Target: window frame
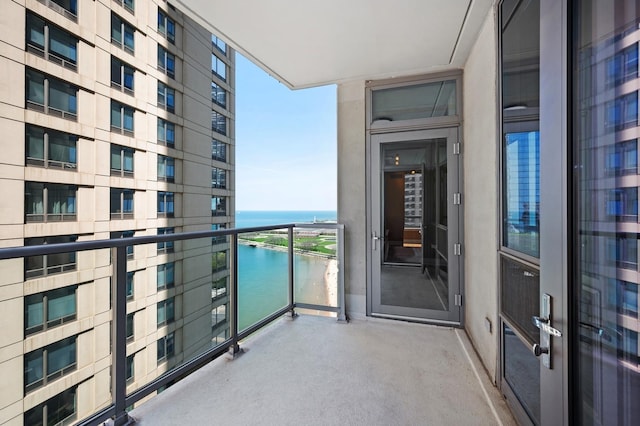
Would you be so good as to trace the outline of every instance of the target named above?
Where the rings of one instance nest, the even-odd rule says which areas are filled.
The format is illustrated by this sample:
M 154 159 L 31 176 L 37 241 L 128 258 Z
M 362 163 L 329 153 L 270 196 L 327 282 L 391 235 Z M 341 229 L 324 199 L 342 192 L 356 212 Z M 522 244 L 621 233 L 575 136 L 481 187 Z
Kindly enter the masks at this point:
M 159 7 L 158 8 L 158 23 L 157 30 L 159 34 L 163 35 L 170 43 L 175 44 L 176 30 L 176 23 L 173 18 L 169 17 L 168 13 Z M 173 28 L 173 30 L 170 29 Z
M 157 143 L 173 148 L 175 147 L 176 131 L 176 125 L 172 122 L 164 119 L 158 116 L 157 121 L 157 128 L 158 132 L 157 137 Z M 164 139 L 160 138 L 161 128 Z M 168 137 L 169 133 L 174 136 L 170 139 Z
M 51 382 L 72 372 L 77 369 L 77 340 L 78 334 L 70 337 L 63 339 L 43 347 L 24 354 L 24 390 L 25 394 L 47 385 Z M 75 359 L 64 366 L 53 371 L 49 371 L 49 356 L 54 352 L 67 345 L 73 347 L 72 351 Z M 31 355 L 36 360 L 41 358 L 41 379 L 28 382 L 27 373 L 30 368 L 28 360 Z
M 135 27 L 118 15 L 112 11 L 111 16 L 111 43 L 119 47 L 131 55 L 135 55 Z M 114 25 L 118 25 L 120 33 L 120 40 L 114 38 Z M 127 38 L 126 35 L 131 34 L 131 46 L 126 42 Z
M 51 255 L 27 256 L 24 262 L 24 276 L 25 280 L 31 279 L 35 279 L 52 275 L 75 271 L 77 268 L 77 253 L 74 251 Z M 63 235 L 59 236 L 52 236 L 24 238 L 24 246 L 75 242 L 77 239 L 77 235 Z M 39 268 L 28 269 L 30 260 L 43 265 Z M 65 263 L 56 263 L 50 266 L 51 261 L 60 259 L 64 260 L 65 256 L 70 261 Z
M 157 68 L 159 71 L 173 79 L 175 79 L 176 65 L 176 56 L 163 46 L 158 43 L 158 57 Z
M 156 289 L 157 291 L 170 289 L 175 287 L 175 271 L 176 267 L 175 262 L 166 262 L 157 266 L 156 277 L 157 275 Z M 162 280 L 158 279 L 162 276 Z
M 79 137 L 68 133 L 29 124 L 25 125 L 25 166 L 37 166 L 47 168 L 53 168 L 71 171 L 77 171 L 77 148 Z M 60 161 L 49 158 L 54 151 L 51 141 L 67 139 L 69 147 L 68 150 L 74 154 L 68 156 L 72 157 L 76 160 L 75 162 L 67 161 Z M 35 139 L 39 140 L 42 135 L 42 158 L 28 155 L 31 153 L 30 142 Z
M 112 99 L 111 103 L 110 128 L 111 132 L 114 132 L 129 136 L 134 136 L 135 128 L 135 108 Z M 114 112 L 119 113 L 120 123 L 114 124 Z M 131 128 L 127 128 L 126 125 L 127 119 L 130 115 L 131 123 Z M 115 106 L 118 109 L 114 109 Z
M 175 216 L 175 193 L 171 191 L 158 191 L 157 198 L 158 201 L 157 206 L 157 213 L 158 217 L 166 217 L 171 218 Z
M 158 107 L 175 114 L 176 102 L 176 90 L 173 88 L 158 80 L 157 85 L 157 103 Z
M 24 311 L 25 337 L 37 333 L 48 330 L 69 322 L 75 321 L 77 317 L 77 294 L 78 284 L 70 286 L 64 287 L 39 293 L 27 295 L 24 296 Z M 57 293 L 63 293 L 68 292 L 61 297 L 73 296 L 74 312 L 51 320 L 48 319 L 50 308 L 49 304 L 52 300 L 61 299 L 52 297 Z M 35 325 L 29 326 L 29 306 L 41 304 L 42 320 L 39 324 Z M 29 302 L 29 299 L 34 300 L 39 300 L 34 304 Z
M 110 188 L 110 218 L 113 220 L 120 220 L 133 219 L 135 214 L 135 190 L 127 188 L 114 188 Z M 113 196 L 115 193 L 119 194 L 119 206 L 118 211 L 114 211 L 114 207 L 111 204 L 114 198 Z M 128 198 L 124 196 L 127 195 L 131 194 L 131 207 L 130 211 L 125 211 L 126 202 Z
M 227 116 L 217 111 L 212 110 L 211 115 L 211 122 L 212 130 L 222 135 L 227 136 L 228 124 L 227 120 L 228 120 Z
M 135 68 L 127 63 L 112 55 L 111 58 L 111 87 L 123 92 L 129 95 L 135 95 Z M 117 68 L 119 71 L 119 78 L 120 82 L 114 81 L 114 70 Z M 131 83 L 130 88 L 126 83 L 126 77 L 130 74 L 131 78 Z M 129 73 L 126 71 L 131 71 Z
M 78 187 L 74 185 L 44 182 L 25 181 L 25 223 L 69 222 L 77 220 Z M 73 212 L 67 213 L 58 213 L 50 212 L 51 208 L 50 204 L 50 192 L 63 192 L 67 192 L 66 200 L 73 199 L 72 206 Z M 29 207 L 32 203 L 29 202 L 28 195 L 29 191 L 35 192 L 40 189 L 42 190 L 41 198 L 42 209 L 42 213 L 28 213 Z M 39 184 L 43 188 L 36 188 Z M 68 196 L 73 192 L 73 197 Z
M 71 83 L 65 81 L 40 72 L 31 68 L 25 68 L 25 97 L 26 109 L 28 109 L 63 118 L 72 121 L 78 121 L 78 100 L 79 88 Z M 69 102 L 70 106 L 68 110 L 62 110 L 50 105 L 52 97 L 51 90 L 56 90 L 57 92 L 66 94 L 74 102 Z M 42 84 L 42 103 L 38 102 L 30 97 L 32 84 Z M 36 81 L 35 78 L 41 78 L 42 82 Z M 33 92 L 37 92 L 37 87 L 33 87 Z
M 114 144 L 110 144 L 110 159 L 109 163 L 110 167 L 110 172 L 111 176 L 134 177 L 135 169 L 135 149 L 128 147 L 120 145 Z M 113 168 L 113 162 L 114 156 L 118 156 L 119 158 L 120 168 Z M 131 170 L 128 170 L 125 166 L 128 158 L 130 158 L 131 164 Z
M 26 50 L 31 53 L 44 58 L 49 61 L 57 64 L 73 71 L 77 73 L 78 61 L 77 55 L 79 50 L 78 46 L 80 41 L 78 37 L 58 26 L 28 10 L 26 17 L 26 36 L 25 38 Z M 51 40 L 58 40 L 52 36 L 52 30 L 60 32 L 65 36 L 75 41 L 74 54 L 75 52 L 75 58 L 59 56 L 60 54 L 51 52 Z M 39 20 L 42 24 L 42 32 L 43 44 L 39 45 L 33 40 L 29 38 L 30 31 L 33 27 L 31 24 Z
M 157 179 L 160 181 L 164 181 L 172 183 L 175 182 L 175 158 L 159 154 L 157 156 Z M 165 170 L 163 174 L 161 174 L 161 170 Z M 169 170 L 172 173 L 168 173 Z

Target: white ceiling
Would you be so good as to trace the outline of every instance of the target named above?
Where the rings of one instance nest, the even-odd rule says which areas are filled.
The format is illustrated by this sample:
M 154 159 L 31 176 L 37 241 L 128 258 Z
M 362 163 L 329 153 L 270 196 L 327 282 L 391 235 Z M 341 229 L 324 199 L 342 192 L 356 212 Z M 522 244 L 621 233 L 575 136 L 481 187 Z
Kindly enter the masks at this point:
M 376 79 L 424 73 L 462 67 L 494 0 L 174 0 L 175 5 L 225 40 L 234 48 L 291 88 L 302 88 L 359 79 Z

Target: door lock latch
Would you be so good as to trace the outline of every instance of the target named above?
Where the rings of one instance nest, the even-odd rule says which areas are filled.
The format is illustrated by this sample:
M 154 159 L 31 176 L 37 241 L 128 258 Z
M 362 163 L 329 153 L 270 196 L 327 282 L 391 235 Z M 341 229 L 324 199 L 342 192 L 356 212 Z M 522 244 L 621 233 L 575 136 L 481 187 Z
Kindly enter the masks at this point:
M 551 303 L 552 297 L 548 294 L 543 294 L 540 307 L 540 316 L 533 316 L 532 319 L 533 324 L 540 330 L 540 344 L 535 343 L 532 347 L 533 354 L 537 357 L 542 357 L 542 364 L 550 370 L 552 367 L 551 359 L 552 353 L 552 337 L 562 337 L 562 332 L 551 325 Z

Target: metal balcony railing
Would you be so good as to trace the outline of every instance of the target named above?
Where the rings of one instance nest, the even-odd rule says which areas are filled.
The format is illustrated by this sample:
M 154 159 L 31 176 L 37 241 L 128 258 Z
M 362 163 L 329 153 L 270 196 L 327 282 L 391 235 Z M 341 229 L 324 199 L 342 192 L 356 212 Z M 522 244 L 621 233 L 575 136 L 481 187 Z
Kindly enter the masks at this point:
M 0 248 L 0 261 L 12 259 L 23 259 L 74 252 L 78 258 L 78 269 L 82 269 L 79 253 L 104 249 L 111 249 L 111 367 L 111 404 L 86 417 L 87 413 L 77 413 L 79 418 L 85 417 L 77 424 L 94 426 L 111 418 L 116 426 L 128 422 L 127 408 L 193 372 L 226 352 L 236 354 L 241 350 L 238 342 L 287 313 L 294 315 L 297 308 L 336 313 L 338 320 L 346 320 L 344 296 L 344 225 L 332 223 L 313 224 L 288 224 L 258 227 L 168 234 L 31 246 Z M 131 324 L 127 325 L 127 300 L 132 298 L 127 293 L 127 247 L 151 243 L 155 248 L 158 243 L 184 245 L 198 239 L 205 241 L 209 251 L 213 249 L 211 239 L 229 238 L 228 256 L 229 274 L 228 290 L 213 288 L 212 301 L 215 311 L 215 322 L 212 327 L 217 330 L 228 324 L 228 332 L 224 341 L 215 339 L 200 352 L 167 370 L 151 381 L 132 388 L 132 365 L 128 364 L 127 345 L 131 345 Z M 239 245 L 245 246 L 243 250 L 253 250 L 258 244 L 287 254 L 287 270 L 279 286 L 287 292 L 285 305 L 261 315 L 261 319 L 244 326 L 239 321 L 239 296 L 241 292 L 239 281 Z M 328 299 L 323 303 L 307 303 L 296 300 L 295 256 L 299 253 L 308 253 L 313 251 L 336 262 L 335 286 L 337 303 Z M 174 351 L 174 332 L 176 322 L 162 327 L 169 327 L 165 351 Z M 298 228 L 308 229 L 301 233 Z M 198 249 L 205 248 L 203 243 Z

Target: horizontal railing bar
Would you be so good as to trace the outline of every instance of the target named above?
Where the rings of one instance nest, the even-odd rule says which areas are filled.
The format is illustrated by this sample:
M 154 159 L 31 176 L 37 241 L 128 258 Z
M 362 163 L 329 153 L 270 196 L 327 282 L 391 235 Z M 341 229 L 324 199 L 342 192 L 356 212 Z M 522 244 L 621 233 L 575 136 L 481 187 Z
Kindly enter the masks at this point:
M 242 340 L 260 329 L 266 325 L 282 316 L 293 309 L 293 304 L 289 304 L 281 309 L 266 317 L 258 322 L 238 333 L 238 340 Z
M 30 256 L 91 250 L 152 243 L 165 242 L 222 236 L 246 233 L 289 228 L 295 226 L 292 224 L 283 224 L 245 228 L 234 228 L 204 231 L 196 231 L 179 233 L 145 236 L 130 237 L 54 244 L 47 244 L 32 246 L 21 246 L 5 248 L 0 248 L 0 260 Z
M 53 254 L 111 248 L 116 247 L 176 241 L 248 233 L 281 229 L 296 228 L 340 229 L 344 225 L 333 223 L 328 223 L 324 224 L 284 224 L 242 228 L 234 228 L 204 231 L 197 231 L 169 234 L 129 237 L 54 244 L 47 244 L 31 246 L 21 246 L 5 248 L 0 248 L 0 260 L 49 254 Z
M 95 413 L 91 417 L 85 418 L 79 422 L 74 424 L 77 426 L 91 426 L 101 424 L 107 421 L 112 418 L 115 414 L 115 404 L 111 404 L 111 405 Z
M 329 306 L 312 304 L 296 302 L 294 305 L 295 308 L 309 309 L 314 310 L 318 310 L 330 312 L 336 312 L 336 313 L 340 311 L 340 308 L 338 307 Z

